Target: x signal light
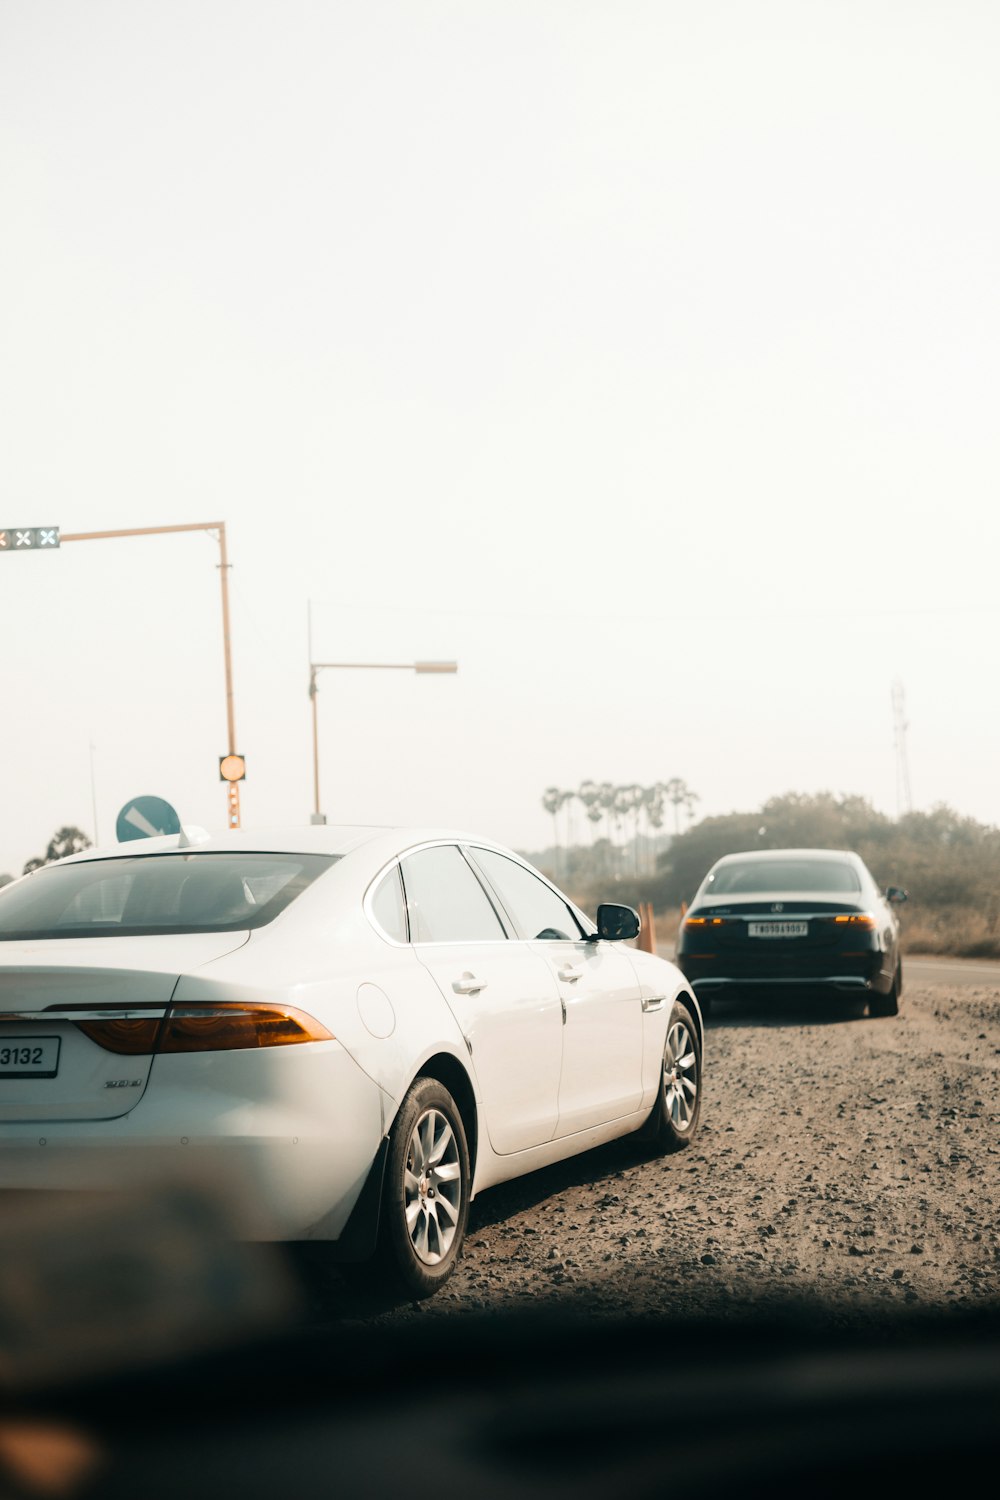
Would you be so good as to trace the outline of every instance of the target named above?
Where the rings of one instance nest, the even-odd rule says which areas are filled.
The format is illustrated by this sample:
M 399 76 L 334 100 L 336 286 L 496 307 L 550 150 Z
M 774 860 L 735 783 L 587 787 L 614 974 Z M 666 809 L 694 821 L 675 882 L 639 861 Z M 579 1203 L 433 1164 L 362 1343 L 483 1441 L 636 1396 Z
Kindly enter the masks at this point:
M 60 529 L 56 527 L 39 527 L 37 528 L 16 528 L 0 529 L 0 551 L 18 551 L 59 548 L 60 543 Z

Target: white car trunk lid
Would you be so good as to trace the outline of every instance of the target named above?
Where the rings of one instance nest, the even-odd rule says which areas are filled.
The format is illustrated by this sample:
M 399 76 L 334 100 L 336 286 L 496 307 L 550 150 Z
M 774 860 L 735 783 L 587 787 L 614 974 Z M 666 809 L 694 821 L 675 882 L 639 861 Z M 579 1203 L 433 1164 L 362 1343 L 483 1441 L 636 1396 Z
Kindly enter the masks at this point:
M 247 942 L 248 932 L 239 932 L 0 943 L 0 1122 L 108 1119 L 127 1114 L 142 1096 L 150 1073 L 152 1054 L 124 1055 L 104 1048 L 81 1030 L 78 1022 L 148 1020 L 162 1014 L 180 977 L 230 952 Z

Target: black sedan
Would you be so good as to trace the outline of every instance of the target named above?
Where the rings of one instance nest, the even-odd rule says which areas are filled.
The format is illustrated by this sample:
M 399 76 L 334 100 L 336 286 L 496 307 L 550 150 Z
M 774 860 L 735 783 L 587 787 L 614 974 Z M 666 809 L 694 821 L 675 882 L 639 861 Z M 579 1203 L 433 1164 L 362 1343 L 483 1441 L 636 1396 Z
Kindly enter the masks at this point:
M 825 991 L 866 998 L 870 1016 L 895 1016 L 898 1012 L 903 976 L 895 905 L 906 899 L 906 892 L 894 886 L 882 893 L 861 858 L 854 852 L 808 849 L 780 849 L 731 854 L 717 861 L 706 875 L 681 923 L 675 958 L 706 1012 L 713 997 Z

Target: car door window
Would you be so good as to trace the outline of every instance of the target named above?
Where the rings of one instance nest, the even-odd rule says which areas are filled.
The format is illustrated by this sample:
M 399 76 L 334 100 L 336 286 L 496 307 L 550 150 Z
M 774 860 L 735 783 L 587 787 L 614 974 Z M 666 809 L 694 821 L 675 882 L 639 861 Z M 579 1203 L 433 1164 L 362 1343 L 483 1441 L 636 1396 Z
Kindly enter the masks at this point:
M 539 878 L 516 862 L 491 850 L 475 848 L 472 853 L 495 888 L 506 909 L 526 939 L 560 940 L 579 941 L 582 935 L 580 927 L 570 908 L 562 898 Z
M 398 866 L 394 866 L 380 881 L 371 899 L 371 914 L 383 933 L 393 941 L 404 944 L 408 941 L 406 916 Z
M 478 879 L 457 846 L 442 845 L 418 851 L 402 861 L 402 873 L 409 916 L 411 941 L 415 943 L 493 941 L 507 937 L 501 922 Z

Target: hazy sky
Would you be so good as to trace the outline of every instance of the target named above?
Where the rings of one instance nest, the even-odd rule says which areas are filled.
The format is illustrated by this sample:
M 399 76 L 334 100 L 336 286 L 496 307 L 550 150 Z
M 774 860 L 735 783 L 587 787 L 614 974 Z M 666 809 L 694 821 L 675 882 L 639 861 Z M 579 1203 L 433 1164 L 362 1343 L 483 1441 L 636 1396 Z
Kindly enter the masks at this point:
M 225 519 L 231 555 L 237 745 L 248 761 L 243 826 L 307 821 L 313 803 L 307 605 L 316 660 L 458 659 L 457 677 L 327 671 L 319 680 L 322 799 L 330 820 L 446 823 L 535 849 L 551 836 L 539 799 L 546 785 L 686 779 L 709 814 L 750 808 L 785 790 L 854 792 L 897 812 L 891 684 L 905 686 L 912 799 L 1000 823 L 996 670 L 1000 355 L 1000 8 L 991 0 L 521 0 L 66 0 L 0 2 L 0 526 L 58 525 L 66 532 Z M 222 827 L 226 803 L 216 764 L 227 747 L 217 549 L 210 537 L 187 535 L 71 544 L 56 553 L 0 557 L 3 728 L 0 869 L 15 872 L 67 821 L 112 837 L 116 812 L 134 794 L 163 795 L 190 822 Z

